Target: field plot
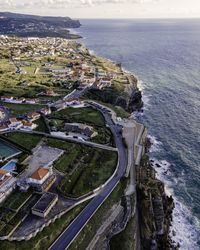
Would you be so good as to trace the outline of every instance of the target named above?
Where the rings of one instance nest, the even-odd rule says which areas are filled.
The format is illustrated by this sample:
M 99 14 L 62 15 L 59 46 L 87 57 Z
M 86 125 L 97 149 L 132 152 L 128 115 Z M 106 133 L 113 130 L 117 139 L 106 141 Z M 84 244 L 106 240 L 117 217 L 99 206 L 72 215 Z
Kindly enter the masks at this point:
M 88 107 L 89 108 L 76 108 L 78 109 L 71 108 L 67 108 L 51 115 L 55 118 L 67 120 L 69 122 L 77 122 L 82 123 L 91 124 L 99 126 L 104 126 L 105 124 L 104 118 L 100 112 Z
M 27 113 L 35 111 L 39 111 L 41 108 L 45 108 L 44 107 L 43 105 L 35 104 L 18 104 L 4 103 L 4 106 L 8 108 L 9 109 L 10 109 L 12 115 L 15 116 L 23 115 Z
M 41 136 L 28 134 L 22 133 L 12 132 L 14 133 L 9 133 L 5 135 L 5 138 L 7 138 L 11 141 L 15 143 L 23 148 L 28 150 L 32 150 L 33 148 L 37 146 L 37 144 L 41 141 L 42 137 Z

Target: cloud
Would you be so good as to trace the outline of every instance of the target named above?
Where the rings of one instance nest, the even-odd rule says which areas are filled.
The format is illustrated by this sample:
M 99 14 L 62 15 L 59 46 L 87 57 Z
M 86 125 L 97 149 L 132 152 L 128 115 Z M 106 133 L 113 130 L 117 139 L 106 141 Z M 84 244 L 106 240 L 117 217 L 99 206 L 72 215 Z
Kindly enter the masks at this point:
M 136 4 L 155 3 L 160 1 L 162 0 L 19 0 L 0 0 L 0 9 L 11 9 L 30 8 L 34 6 L 34 7 L 41 8 L 55 8 L 76 7 L 81 7 L 101 5 L 110 4 L 124 4 L 129 3 Z

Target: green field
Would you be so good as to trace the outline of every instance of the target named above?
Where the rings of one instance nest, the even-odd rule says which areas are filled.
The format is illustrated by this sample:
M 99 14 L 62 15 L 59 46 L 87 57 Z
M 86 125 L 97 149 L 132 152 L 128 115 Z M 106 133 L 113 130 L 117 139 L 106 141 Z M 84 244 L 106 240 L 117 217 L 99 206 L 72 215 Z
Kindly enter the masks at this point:
M 71 175 L 66 175 L 65 177 L 57 187 L 60 192 L 65 195 L 68 196 L 78 197 L 87 193 L 91 191 L 99 186 L 104 183 L 111 176 L 115 169 L 117 165 L 117 153 L 97 149 L 93 150 L 88 150 L 87 154 L 82 157 L 79 161 L 76 158 L 76 163 L 72 162 L 75 169 Z
M 54 167 L 59 171 L 63 173 L 68 174 L 73 171 L 76 167 L 80 160 L 87 156 L 88 152 L 92 151 L 91 150 L 91 148 L 77 144 L 67 142 L 59 140 L 52 139 L 48 139 L 47 142 L 48 145 L 52 147 L 59 148 L 66 151 L 65 152 L 56 162 L 55 161 Z
M 40 109 L 45 107 L 45 106 L 37 104 L 15 104 L 7 103 L 3 103 L 3 105 L 11 110 L 11 112 L 12 116 L 16 116 L 23 115 L 27 113 L 35 111 L 39 111 Z
M 84 194 L 91 191 L 97 187 L 102 184 L 111 176 L 115 169 L 117 165 L 117 161 L 118 157 L 116 152 L 113 152 L 105 150 L 97 149 L 77 144 L 65 142 L 60 140 L 48 139 L 47 142 L 48 146 L 59 148 L 65 150 L 65 152 L 54 165 L 57 170 L 65 174 L 65 176 L 58 186 L 58 189 L 62 194 L 76 197 Z
M 88 107 L 86 108 L 67 108 L 58 112 L 53 113 L 52 116 L 53 118 L 66 120 L 68 122 L 76 122 L 83 123 L 100 126 L 104 126 L 105 124 L 104 118 L 100 112 Z
M 28 150 L 32 150 L 33 148 L 37 146 L 37 144 L 41 141 L 42 137 L 40 136 L 34 135 L 23 133 L 12 132 L 5 135 L 5 138 L 7 138 L 11 141 L 20 146 Z
M 97 102 L 105 106 L 106 106 L 114 111 L 118 117 L 125 118 L 131 117 L 130 116 L 130 112 L 129 114 L 126 110 L 119 106 L 115 106 L 111 104 L 99 101 Z

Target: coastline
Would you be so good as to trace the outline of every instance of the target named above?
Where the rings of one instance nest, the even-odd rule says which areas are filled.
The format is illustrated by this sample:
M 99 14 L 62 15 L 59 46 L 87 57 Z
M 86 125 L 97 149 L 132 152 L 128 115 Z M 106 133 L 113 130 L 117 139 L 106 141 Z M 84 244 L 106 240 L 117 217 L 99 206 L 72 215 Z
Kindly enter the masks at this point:
M 171 225 L 168 233 L 171 240 L 169 244 L 171 243 L 175 245 L 180 243 L 180 249 L 198 249 L 196 243 L 200 244 L 196 232 L 200 225 L 194 221 L 197 217 L 193 216 L 189 206 L 186 206 L 185 199 L 181 196 L 185 191 L 186 195 L 186 199 L 191 200 L 191 207 L 192 209 L 193 198 L 186 185 L 186 180 L 183 178 L 188 172 L 184 170 L 181 165 L 177 164 L 177 169 L 180 165 L 180 171 L 174 172 L 175 165 L 173 155 L 167 155 L 168 150 L 165 145 L 169 145 L 168 140 L 164 136 L 162 129 L 164 119 L 159 121 L 161 123 L 154 124 L 154 128 L 153 130 L 151 120 L 157 120 L 157 116 L 159 116 L 159 109 L 156 109 L 155 104 L 159 104 L 159 96 L 163 101 L 162 91 L 157 91 L 157 97 L 153 93 L 152 95 L 154 87 L 152 81 L 149 88 L 148 72 L 144 72 L 143 78 L 139 72 L 140 77 L 147 80 L 143 82 L 134 74 L 134 70 L 127 71 L 126 69 L 122 67 L 122 71 L 132 76 L 137 79 L 137 88 L 141 93 L 144 106 L 130 114 L 135 120 L 147 125 L 150 129 L 148 137 L 152 143 L 148 142 L 149 150 L 148 155 L 150 155 L 149 164 L 155 171 L 155 177 L 154 181 L 157 180 L 161 182 L 164 190 L 163 199 L 164 201 L 166 196 L 170 197 L 172 194 L 175 207 L 173 210 Z M 106 59 L 107 56 L 103 56 L 102 58 L 115 64 L 115 61 L 110 59 Z M 182 192 L 177 197 L 177 190 L 182 188 Z M 98 57 L 94 51 L 88 50 L 96 57 Z M 79 39 L 77 43 L 83 44 Z M 168 135 L 173 139 L 175 137 Z M 159 74 L 159 70 L 156 75 Z M 147 73 L 146 78 L 144 76 Z M 152 119 L 149 119 L 150 115 Z M 192 172 L 190 172 L 192 178 Z M 169 222 L 171 219 L 168 218 Z M 136 71 L 138 72 L 136 67 Z M 162 110 L 161 106 L 160 110 Z
M 173 219 L 172 216 L 175 205 L 174 200 L 171 194 L 166 190 L 165 183 L 159 179 L 155 174 L 152 180 L 159 184 L 160 188 L 159 189 L 160 194 L 162 198 L 162 206 L 164 209 L 163 220 L 165 231 L 162 233 L 157 231 L 156 227 L 156 223 L 154 223 L 154 228 L 151 233 L 151 238 L 145 237 L 141 239 L 142 243 L 146 242 L 151 245 L 155 243 L 155 244 L 160 246 L 162 248 L 157 248 L 161 250 L 164 245 L 165 249 L 178 249 L 179 247 L 179 243 L 174 241 L 173 239 L 173 235 L 171 232 L 171 228 Z M 140 91 L 140 92 L 142 96 L 142 91 L 143 89 L 141 83 L 141 82 L 137 76 L 136 76 L 131 72 L 122 67 L 121 68 L 123 73 L 130 75 L 130 77 L 135 80 L 131 83 L 134 87 L 134 91 L 136 90 Z M 143 113 L 143 109 L 145 109 L 145 103 L 142 102 L 142 104 L 139 108 L 135 108 L 131 113 L 130 111 L 130 116 L 134 116 L 134 114 L 138 112 L 140 115 Z M 115 64 L 113 60 L 98 56 L 95 52 L 87 48 L 90 54 L 98 58 L 101 58 Z M 151 147 L 153 146 L 151 142 L 148 143 L 147 152 L 146 152 L 148 156 L 151 151 Z M 156 169 L 153 166 L 151 161 L 150 158 L 148 162 L 152 170 L 150 170 L 156 173 Z M 151 216 L 151 214 L 147 214 L 146 210 L 144 215 L 139 212 L 139 214 L 140 220 L 142 216 L 146 217 Z M 139 203 L 139 208 L 140 207 L 142 203 L 142 199 L 138 199 Z M 140 232 L 141 232 L 145 229 L 141 227 L 140 227 Z M 137 188 L 137 194 L 139 194 L 139 188 Z M 81 42 L 81 44 L 85 47 L 87 46 Z M 150 226 L 148 225 L 142 225 L 146 227 Z M 138 182 L 137 186 L 141 185 Z M 131 94 L 129 91 L 130 96 L 131 98 Z M 143 98 L 143 96 L 140 97 Z M 140 211 L 142 210 L 141 208 Z M 149 211 L 151 210 L 150 208 Z M 158 217 L 160 216 L 159 214 Z

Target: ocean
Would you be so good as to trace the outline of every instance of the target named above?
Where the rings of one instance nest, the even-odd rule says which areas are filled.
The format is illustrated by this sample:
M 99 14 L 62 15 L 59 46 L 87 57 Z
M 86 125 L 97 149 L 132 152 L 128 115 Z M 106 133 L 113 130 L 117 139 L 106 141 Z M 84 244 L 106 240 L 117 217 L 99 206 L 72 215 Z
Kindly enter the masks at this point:
M 173 214 L 173 225 L 171 230 L 174 240 L 180 243 L 181 249 L 195 250 L 200 248 L 200 19 L 182 20 L 175 19 L 167 20 L 140 20 L 128 19 L 126 20 L 81 20 L 82 27 L 76 30 L 84 38 L 80 41 L 97 55 L 110 59 L 116 62 L 121 62 L 123 67 L 137 76 L 139 80 L 139 85 L 143 93 L 144 107 L 144 112 L 141 114 L 136 114 L 136 119 L 144 123 L 148 129 L 151 140 L 153 144 L 150 155 L 155 163 L 159 163 L 162 167 L 158 167 L 154 164 L 159 178 L 164 181 L 166 187 L 166 191 L 174 196 L 176 207 Z

